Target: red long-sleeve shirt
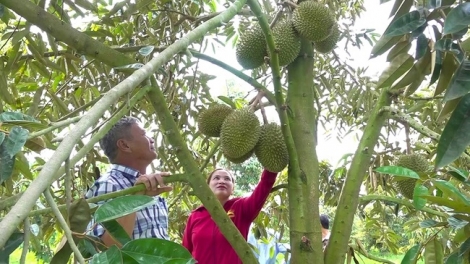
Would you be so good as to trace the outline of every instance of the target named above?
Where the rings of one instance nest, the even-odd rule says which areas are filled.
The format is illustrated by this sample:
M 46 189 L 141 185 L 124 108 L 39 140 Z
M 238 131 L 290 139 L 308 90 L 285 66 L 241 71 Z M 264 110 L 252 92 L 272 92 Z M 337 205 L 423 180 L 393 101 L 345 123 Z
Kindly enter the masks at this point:
M 242 262 L 232 247 L 220 231 L 216 224 L 212 219 L 208 211 L 202 206 L 194 210 L 189 217 L 186 226 L 183 237 L 183 246 L 186 247 L 199 264 L 241 264 Z M 236 226 L 246 241 L 250 225 L 260 212 L 275 182 L 277 174 L 264 170 L 261 176 L 260 181 L 250 196 L 242 198 L 234 198 L 227 201 L 223 206 L 226 212 L 230 211 L 229 215 Z

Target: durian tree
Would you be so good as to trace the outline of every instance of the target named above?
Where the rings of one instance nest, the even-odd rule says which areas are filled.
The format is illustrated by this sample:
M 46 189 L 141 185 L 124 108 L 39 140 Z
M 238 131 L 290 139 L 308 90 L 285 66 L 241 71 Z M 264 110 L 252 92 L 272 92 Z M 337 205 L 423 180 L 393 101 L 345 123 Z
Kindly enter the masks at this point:
M 240 163 L 241 153 L 223 153 L 224 138 L 204 135 L 196 124 L 203 112 L 215 103 L 224 103 L 237 110 L 244 108 L 263 112 L 263 106 L 277 109 L 283 141 L 289 157 L 288 168 L 282 172 L 273 193 L 283 198 L 281 204 L 272 199 L 266 204 L 270 210 L 262 212 L 255 223 L 260 226 L 271 218 L 288 227 L 291 250 L 291 263 L 340 263 L 354 251 L 367 256 L 358 243 L 351 243 L 350 236 L 355 213 L 372 202 L 372 213 L 381 211 L 381 200 L 403 205 L 400 210 L 422 215 L 437 226 L 444 225 L 451 214 L 458 213 L 454 218 L 464 222 L 467 217 L 465 186 L 468 175 L 465 171 L 440 169 L 453 161 L 456 168 L 466 169 L 467 154 L 460 155 L 469 142 L 460 140 L 465 129 L 465 104 L 456 104 L 465 89 L 465 41 L 459 41 L 466 32 L 468 8 L 465 3 L 454 7 L 453 3 L 416 3 L 417 11 L 410 11 L 414 1 L 397 1 L 392 11 L 393 22 L 372 50 L 376 57 L 393 48 L 387 55 L 391 63 L 376 82 L 365 77 L 362 69 L 353 70 L 334 50 L 338 38 L 344 40 L 341 48 L 349 49 L 373 38 L 369 32 L 356 34 L 349 29 L 364 7 L 362 1 L 338 2 L 284 1 L 278 5 L 272 1 L 243 0 L 220 3 L 213 1 L 123 1 L 109 4 L 105 1 L 53 1 L 1 0 L 2 61 L 0 71 L 0 166 L 1 196 L 0 249 L 13 250 L 23 241 L 49 262 L 52 257 L 43 252 L 56 252 L 51 261 L 67 261 L 73 251 L 78 263 L 95 253 L 78 252 L 81 243 L 91 243 L 92 239 L 78 235 L 84 232 L 92 210 L 94 201 L 80 199 L 88 186 L 99 176 L 101 167 L 108 162 L 94 145 L 121 116 L 131 114 L 141 119 L 147 128 L 154 129 L 161 164 L 154 168 L 173 172 L 174 195 L 170 195 L 170 232 L 175 242 L 180 239 L 189 210 L 203 202 L 224 234 L 245 263 L 256 263 L 250 247 L 246 244 L 204 182 L 204 175 L 215 167 L 222 156 Z M 396 192 L 391 183 L 394 178 L 415 178 L 416 182 L 414 192 L 424 190 L 421 176 L 395 165 L 394 155 L 404 151 L 391 148 L 386 136 L 402 128 L 415 129 L 408 134 L 415 136 L 406 151 L 424 153 L 430 161 L 435 152 L 439 178 L 447 181 L 450 174 L 464 183 L 428 181 L 426 204 L 423 208 L 423 191 L 411 201 L 394 197 Z M 358 128 L 363 131 L 361 142 L 348 167 L 341 170 L 339 178 L 328 178 L 317 158 L 315 150 L 317 126 L 333 122 L 343 129 Z M 223 68 L 254 87 L 257 93 L 252 100 L 223 98 L 219 101 L 209 93 L 210 80 L 216 77 L 200 71 L 199 63 L 202 59 Z M 324 255 L 320 248 L 319 201 L 337 206 L 331 240 Z M 220 43 L 233 43 L 241 66 L 228 65 L 204 52 Z M 410 249 L 411 260 L 426 248 L 424 254 L 430 258 L 431 246 L 438 248 L 437 240 L 425 233 L 421 245 Z M 455 256 L 455 252 L 468 238 L 460 221 L 460 230 L 452 247 L 443 248 L 443 254 L 463 258 L 467 252 L 461 247 L 462 254 Z M 135 188 L 108 198 L 123 199 L 129 210 L 146 200 L 127 195 L 140 189 Z M 438 25 L 431 25 L 436 35 L 434 39 L 423 33 L 429 21 L 444 21 L 444 35 Z M 438 87 L 419 87 L 429 73 Z M 439 94 L 451 90 L 446 106 L 440 102 Z M 414 40 L 417 44 L 415 57 L 406 54 Z M 118 250 L 98 248 L 105 254 L 125 254 Z M 251 31 L 253 40 L 263 45 L 245 45 Z M 366 185 L 369 195 L 359 197 L 360 187 Z M 244 45 L 255 49 L 249 54 L 241 52 Z M 62 237 L 64 243 L 55 251 L 54 247 Z M 444 206 L 460 205 L 449 212 Z M 450 220 L 449 237 L 455 234 Z M 40 154 L 53 153 L 46 161 Z M 321 23 L 324 27 L 310 28 Z

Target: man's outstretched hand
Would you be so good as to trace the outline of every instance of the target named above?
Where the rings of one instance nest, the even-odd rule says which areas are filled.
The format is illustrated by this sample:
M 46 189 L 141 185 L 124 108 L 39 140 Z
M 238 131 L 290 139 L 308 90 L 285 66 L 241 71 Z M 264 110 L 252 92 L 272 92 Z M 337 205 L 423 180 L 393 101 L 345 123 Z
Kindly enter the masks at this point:
M 146 174 L 142 175 L 138 177 L 136 182 L 135 185 L 143 183 L 146 187 L 146 189 L 145 190 L 138 193 L 136 194 L 141 194 L 151 196 L 156 196 L 162 193 L 171 191 L 173 189 L 172 186 L 167 186 L 164 182 L 162 177 L 166 177 L 172 175 L 168 172 L 158 172 L 160 173 Z

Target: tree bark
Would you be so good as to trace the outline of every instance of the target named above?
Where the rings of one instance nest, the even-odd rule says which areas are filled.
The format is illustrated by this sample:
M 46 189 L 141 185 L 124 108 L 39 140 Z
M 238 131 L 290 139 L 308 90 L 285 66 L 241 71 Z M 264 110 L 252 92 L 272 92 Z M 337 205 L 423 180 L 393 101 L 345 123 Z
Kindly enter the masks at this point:
M 299 56 L 293 63 L 288 66 L 288 86 L 286 106 L 289 110 L 289 121 L 296 148 L 299 161 L 300 173 L 289 173 L 288 181 L 290 226 L 290 234 L 292 257 L 291 263 L 309 263 L 314 259 L 316 264 L 323 264 L 323 257 L 321 238 L 321 227 L 319 219 L 319 169 L 318 158 L 316 152 L 316 128 L 314 102 L 314 86 L 313 81 L 314 53 L 312 45 L 309 41 L 302 40 L 302 48 Z
M 391 97 L 387 89 L 383 88 L 373 111 L 370 116 L 352 161 L 351 166 L 347 173 L 346 180 L 342 189 L 336 212 L 329 243 L 325 251 L 325 263 L 344 263 L 344 259 L 348 248 L 348 243 L 352 230 L 352 225 L 359 201 L 359 194 L 362 183 L 370 162 L 376 144 L 380 135 L 381 130 L 388 116 L 381 108 L 391 105 Z

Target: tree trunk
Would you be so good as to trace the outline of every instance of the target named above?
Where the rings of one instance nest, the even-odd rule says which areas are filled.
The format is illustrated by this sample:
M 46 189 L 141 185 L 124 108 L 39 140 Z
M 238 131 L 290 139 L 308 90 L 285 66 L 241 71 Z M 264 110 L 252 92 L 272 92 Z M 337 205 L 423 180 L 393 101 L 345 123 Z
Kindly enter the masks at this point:
M 313 56 L 314 54 L 311 42 L 303 40 L 300 55 L 293 63 L 288 66 L 288 75 L 287 110 L 292 136 L 294 140 L 300 167 L 300 174 L 296 174 L 289 170 L 288 184 L 289 198 L 290 232 L 290 242 L 292 255 L 291 264 L 304 263 L 311 263 L 314 259 L 316 264 L 323 264 L 323 257 L 321 242 L 321 229 L 319 220 L 319 194 L 318 190 L 319 180 L 319 173 L 318 160 L 315 149 L 316 145 L 316 128 L 314 103 L 313 64 Z

